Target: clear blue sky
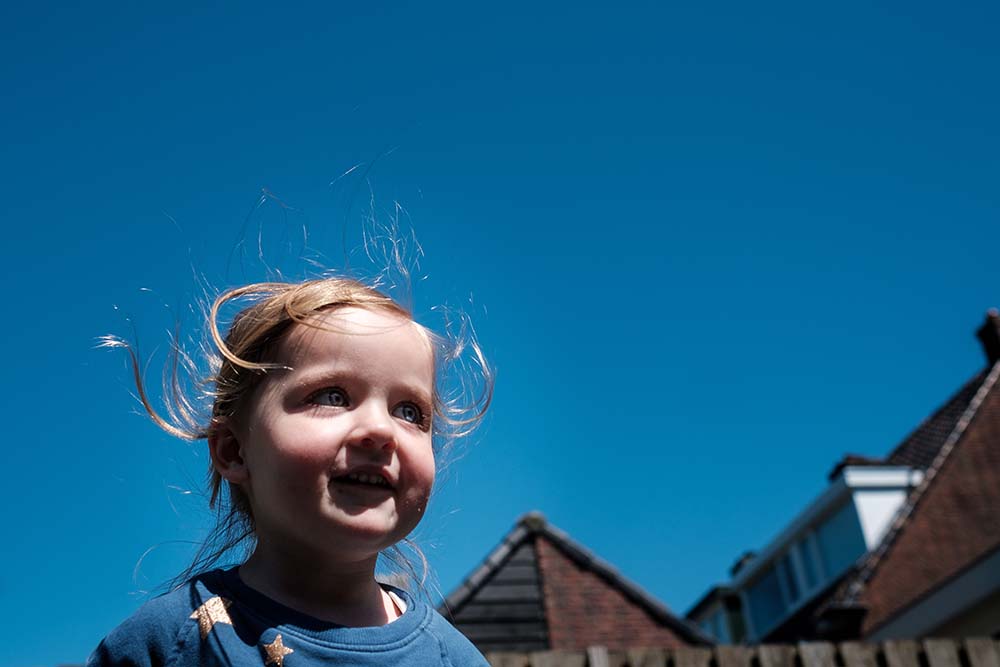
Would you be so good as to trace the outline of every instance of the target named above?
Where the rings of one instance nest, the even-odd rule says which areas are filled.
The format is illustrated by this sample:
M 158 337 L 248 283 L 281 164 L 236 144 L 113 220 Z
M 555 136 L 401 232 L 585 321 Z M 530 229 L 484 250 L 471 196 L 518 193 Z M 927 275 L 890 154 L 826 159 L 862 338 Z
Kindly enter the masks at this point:
M 233 247 L 263 226 L 271 259 L 294 275 L 301 270 L 280 234 L 306 223 L 314 246 L 336 267 L 355 236 L 369 194 L 355 178 L 328 184 L 355 164 L 366 163 L 380 212 L 404 205 L 426 251 L 415 297 L 419 314 L 438 303 L 465 304 L 499 373 L 492 417 L 444 480 L 419 534 L 444 591 L 452 589 L 526 510 L 537 509 L 680 613 L 718 579 L 742 550 L 762 545 L 825 484 L 825 475 L 843 452 L 882 455 L 985 362 L 972 334 L 989 306 L 999 305 L 1000 57 L 996 3 L 840 3 L 836 4 L 710 2 L 687 8 L 661 3 L 477 3 L 299 4 L 5 6 L 0 12 L 2 270 L 5 286 L 5 479 L 0 488 L 5 547 L 0 551 L 0 616 L 8 665 L 46 665 L 83 660 L 102 635 L 142 602 L 135 590 L 154 586 L 181 569 L 206 521 L 198 489 L 206 460 L 200 446 L 173 442 L 136 414 L 122 355 L 93 349 L 97 335 L 127 332 L 131 315 L 146 353 L 163 344 L 173 317 L 198 295 L 193 270 L 218 287 L 242 280 Z M 244 223 L 264 187 L 296 210 L 270 203 Z

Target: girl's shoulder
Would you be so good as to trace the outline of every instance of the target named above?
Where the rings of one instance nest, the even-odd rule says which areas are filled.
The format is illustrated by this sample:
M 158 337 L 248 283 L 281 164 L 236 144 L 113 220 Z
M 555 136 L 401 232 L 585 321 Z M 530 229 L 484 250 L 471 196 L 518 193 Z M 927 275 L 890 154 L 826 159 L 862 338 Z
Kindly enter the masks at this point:
M 109 633 L 90 656 L 86 667 L 112 665 L 163 666 L 177 663 L 177 656 L 215 622 L 224 621 L 227 605 L 222 597 L 214 592 L 221 587 L 221 571 L 212 571 L 199 576 L 176 589 L 146 602 L 132 615 Z
M 484 657 L 472 643 L 442 616 L 434 610 L 430 610 L 430 621 L 427 626 L 427 632 L 433 635 L 441 651 L 442 663 L 455 666 L 488 667 L 488 664 Z

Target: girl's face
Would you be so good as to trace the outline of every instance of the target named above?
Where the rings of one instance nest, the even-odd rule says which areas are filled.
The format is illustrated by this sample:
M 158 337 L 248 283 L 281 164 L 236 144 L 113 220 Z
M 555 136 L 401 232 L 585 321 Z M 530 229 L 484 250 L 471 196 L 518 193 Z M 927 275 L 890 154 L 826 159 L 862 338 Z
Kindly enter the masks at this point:
M 271 371 L 253 393 L 234 430 L 243 469 L 226 477 L 241 484 L 250 501 L 258 540 L 296 553 L 349 558 L 368 558 L 405 537 L 418 524 L 428 501 L 435 474 L 432 439 L 434 367 L 429 338 L 412 321 L 393 314 L 350 307 L 317 316 L 311 326 L 295 324 L 279 344 L 275 361 L 293 370 Z

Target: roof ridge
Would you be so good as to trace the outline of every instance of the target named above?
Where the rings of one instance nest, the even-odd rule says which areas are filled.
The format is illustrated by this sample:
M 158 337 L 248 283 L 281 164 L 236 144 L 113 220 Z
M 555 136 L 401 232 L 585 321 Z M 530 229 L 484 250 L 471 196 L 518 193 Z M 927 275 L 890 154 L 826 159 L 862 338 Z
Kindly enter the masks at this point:
M 843 588 L 843 594 L 838 602 L 849 605 L 854 604 L 866 583 L 870 580 L 912 515 L 914 511 L 970 424 L 977 414 L 980 407 L 1000 377 L 1000 360 L 992 367 L 931 463 L 925 471 L 922 481 L 909 496 L 895 516 L 889 529 L 876 549 L 862 557 L 862 562 L 857 572 Z
M 881 459 L 887 462 L 896 456 L 920 434 L 927 426 L 932 424 L 939 418 L 974 385 L 979 384 L 977 391 L 982 387 L 990 367 L 988 367 L 976 373 L 949 396 L 932 412 L 901 438 L 893 449 Z

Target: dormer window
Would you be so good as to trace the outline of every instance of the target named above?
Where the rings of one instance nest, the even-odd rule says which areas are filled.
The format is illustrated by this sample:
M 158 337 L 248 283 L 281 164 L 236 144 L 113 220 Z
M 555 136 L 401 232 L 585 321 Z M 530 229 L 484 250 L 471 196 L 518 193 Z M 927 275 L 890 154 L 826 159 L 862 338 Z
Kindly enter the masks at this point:
M 775 629 L 821 591 L 843 575 L 859 557 L 878 544 L 896 512 L 906 499 L 909 489 L 920 481 L 921 474 L 904 467 L 861 467 L 847 466 L 840 469 L 830 488 L 793 522 L 784 533 L 735 575 L 732 586 L 742 597 L 750 638 L 759 640 Z
M 1000 311 L 992 308 L 977 333 L 989 362 L 885 457 L 848 454 L 828 474 L 829 486 L 785 526 L 766 546 L 741 557 L 730 571 L 731 580 L 714 588 L 728 591 L 745 623 L 745 639 L 750 643 L 775 643 L 827 637 L 865 637 L 872 640 L 907 637 L 997 635 L 995 621 L 981 622 L 1000 599 L 1000 551 L 983 531 L 993 526 L 981 517 L 993 515 L 998 500 L 993 436 L 998 423 L 995 407 L 1000 391 Z M 689 614 L 700 619 L 705 609 L 700 602 Z M 935 551 L 936 541 L 962 547 Z

